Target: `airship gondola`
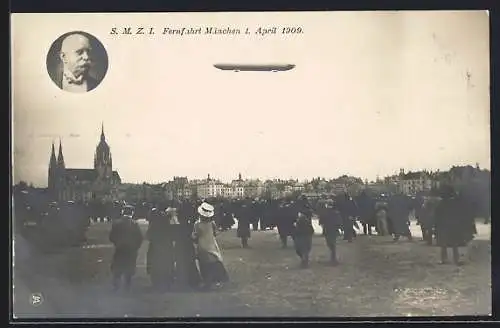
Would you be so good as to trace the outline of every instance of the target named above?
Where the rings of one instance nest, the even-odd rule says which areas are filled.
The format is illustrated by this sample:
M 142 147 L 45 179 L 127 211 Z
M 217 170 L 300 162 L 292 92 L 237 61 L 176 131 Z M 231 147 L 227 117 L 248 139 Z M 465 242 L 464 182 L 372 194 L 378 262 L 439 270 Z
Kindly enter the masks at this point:
M 214 67 L 221 70 L 228 70 L 237 72 L 244 71 L 265 71 L 272 72 L 287 71 L 292 69 L 296 66 L 293 64 L 267 64 L 263 65 L 251 64 L 214 64 Z

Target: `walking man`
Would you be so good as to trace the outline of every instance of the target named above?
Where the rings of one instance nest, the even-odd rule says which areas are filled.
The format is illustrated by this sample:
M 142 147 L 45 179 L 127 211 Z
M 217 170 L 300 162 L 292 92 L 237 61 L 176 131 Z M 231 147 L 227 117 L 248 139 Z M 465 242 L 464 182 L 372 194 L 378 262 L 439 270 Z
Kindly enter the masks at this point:
M 134 219 L 134 211 L 128 208 L 127 211 L 122 211 L 122 217 L 113 222 L 109 237 L 110 241 L 114 244 L 115 250 L 112 261 L 111 268 L 113 276 L 113 286 L 115 290 L 120 288 L 122 280 L 124 280 L 125 289 L 129 289 L 131 285 L 131 279 L 135 273 L 138 251 L 143 241 L 143 237 L 138 224 Z

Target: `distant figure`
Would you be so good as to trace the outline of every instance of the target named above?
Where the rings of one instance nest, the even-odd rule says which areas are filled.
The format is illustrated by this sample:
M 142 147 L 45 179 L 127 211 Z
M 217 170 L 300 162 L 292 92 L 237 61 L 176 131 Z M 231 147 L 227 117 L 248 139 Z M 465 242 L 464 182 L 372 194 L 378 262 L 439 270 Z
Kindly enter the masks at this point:
M 301 267 L 306 269 L 309 265 L 309 256 L 312 246 L 312 238 L 314 234 L 314 230 L 311 219 L 307 212 L 305 213 L 300 210 L 297 214 L 297 218 L 295 224 L 295 228 L 293 233 L 293 237 L 296 253 L 300 257 L 301 261 Z
M 423 240 L 429 245 L 433 245 L 433 238 L 434 232 L 433 230 L 434 226 L 435 210 L 440 200 L 435 197 L 425 197 L 421 206 L 417 207 L 415 212 L 416 214 L 417 221 L 421 228 Z
M 372 235 L 372 227 L 376 226 L 376 222 L 374 216 L 375 203 L 373 199 L 367 194 L 366 190 L 363 190 L 357 198 L 357 202 L 359 211 L 360 220 L 362 224 L 363 228 L 364 235 Z
M 254 231 L 258 231 L 258 229 L 260 218 L 260 210 L 258 202 L 254 200 L 249 200 L 250 213 L 250 217 L 249 217 L 252 230 Z
M 276 226 L 276 220 L 278 213 L 279 204 L 278 201 L 274 201 L 274 200 L 269 199 L 265 202 L 262 217 L 262 225 L 263 223 L 265 229 L 268 229 L 273 230 Z
M 203 280 L 202 288 L 210 288 L 215 284 L 218 288 L 223 283 L 228 281 L 228 274 L 224 266 L 221 252 L 216 239 L 217 228 L 215 222 L 211 219 L 214 215 L 214 207 L 207 203 L 202 203 L 198 208 L 199 220 L 194 225 L 192 237 L 197 247 L 196 247 L 199 264 L 200 273 Z
M 294 210 L 294 201 L 283 201 L 277 209 L 276 213 L 277 219 L 276 217 L 278 231 L 282 247 L 283 248 L 287 248 L 288 244 L 288 238 L 292 237 L 294 229 L 294 221 L 297 214 Z
M 250 226 L 251 220 L 253 213 L 251 205 L 252 205 L 250 201 L 244 200 L 239 204 L 240 206 L 236 209 L 237 213 L 236 213 L 238 221 L 237 230 L 237 237 L 241 239 L 241 243 L 243 248 L 249 248 L 248 240 L 251 236 L 251 231 Z
M 222 204 L 221 212 L 222 210 L 222 230 L 225 231 L 230 229 L 235 223 L 233 216 L 229 207 L 230 207 L 229 203 L 226 202 Z
M 324 235 L 327 246 L 330 250 L 331 253 L 330 260 L 331 265 L 338 265 L 338 261 L 336 251 L 336 240 L 338 236 L 340 228 L 342 224 L 342 219 L 340 213 L 337 209 L 332 199 L 328 199 L 325 203 L 323 208 L 319 211 L 320 218 L 322 222 Z
M 143 241 L 143 237 L 138 224 L 134 219 L 134 212 L 124 212 L 121 218 L 113 222 L 109 237 L 110 241 L 114 244 L 115 250 L 112 261 L 111 268 L 113 276 L 113 286 L 115 290 L 119 289 L 123 278 L 125 289 L 129 289 L 131 285 L 131 279 L 135 273 L 138 251 Z
M 465 246 L 473 239 L 475 227 L 474 222 L 474 216 L 471 210 L 454 190 L 452 186 L 444 185 L 441 189 L 441 201 L 437 206 L 435 210 L 435 218 L 434 220 L 437 242 L 441 249 L 441 263 L 444 264 L 448 263 L 448 254 L 447 249 L 452 247 L 453 260 L 456 265 L 460 265 L 459 248 Z
M 357 224 L 354 219 L 357 213 L 357 208 L 355 203 L 351 196 L 347 192 L 340 195 L 337 198 L 338 209 L 341 215 L 343 223 L 342 228 L 344 232 L 344 236 L 343 239 L 349 241 L 347 242 L 352 242 L 354 237 L 356 237 L 356 233 L 354 227 Z
M 393 239 L 396 243 L 400 238 L 402 236 L 406 237 L 409 241 L 413 240 L 409 226 L 409 217 L 412 207 L 410 199 L 406 196 L 402 194 L 397 194 L 390 197 L 388 204 L 388 215 L 392 229 L 391 233 L 392 232 L 394 236 Z

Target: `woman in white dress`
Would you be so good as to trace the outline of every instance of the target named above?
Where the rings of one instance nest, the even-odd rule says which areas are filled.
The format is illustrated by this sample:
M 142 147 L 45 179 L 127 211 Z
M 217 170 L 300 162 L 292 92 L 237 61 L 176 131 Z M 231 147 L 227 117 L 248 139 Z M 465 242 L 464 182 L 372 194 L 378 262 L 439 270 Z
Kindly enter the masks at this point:
M 223 263 L 222 255 L 217 242 L 216 237 L 217 228 L 215 223 L 212 219 L 214 215 L 214 207 L 204 201 L 198 208 L 199 220 L 194 224 L 193 233 L 193 239 L 196 245 L 200 273 L 203 281 L 203 287 L 209 288 L 215 284 L 218 288 L 223 283 L 229 280 L 227 271 Z

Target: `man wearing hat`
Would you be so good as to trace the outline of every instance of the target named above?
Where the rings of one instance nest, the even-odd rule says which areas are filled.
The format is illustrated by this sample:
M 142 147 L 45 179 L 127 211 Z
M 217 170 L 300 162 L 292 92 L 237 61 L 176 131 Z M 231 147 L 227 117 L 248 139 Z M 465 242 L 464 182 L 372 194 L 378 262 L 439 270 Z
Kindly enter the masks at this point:
M 203 287 L 208 288 L 215 284 L 219 286 L 228 280 L 228 275 L 223 263 L 222 255 L 215 237 L 217 232 L 216 225 L 212 219 L 214 215 L 214 207 L 210 204 L 203 202 L 198 208 L 199 219 L 194 226 L 192 237 L 196 245 L 197 257 L 199 264 L 200 273 L 203 281 Z
M 288 242 L 288 237 L 293 235 L 294 227 L 294 221 L 297 214 L 294 210 L 293 205 L 293 201 L 289 202 L 282 200 L 279 206 L 276 211 L 277 221 L 277 226 L 280 239 L 283 248 L 287 248 Z
M 324 206 L 319 212 L 320 218 L 322 221 L 324 234 L 326 243 L 331 252 L 330 263 L 333 265 L 337 265 L 338 263 L 336 251 L 336 241 L 340 228 L 342 224 L 342 218 L 332 199 L 326 199 Z
M 440 194 L 441 200 L 435 209 L 435 217 L 434 221 L 437 243 L 441 248 L 441 262 L 445 265 L 448 261 L 448 254 L 447 249 L 452 247 L 453 260 L 456 265 L 460 265 L 459 256 L 459 247 L 465 246 L 473 239 L 474 231 L 474 218 L 469 206 L 465 205 L 463 201 L 450 184 L 442 185 Z
M 312 238 L 314 234 L 314 229 L 312 225 L 311 217 L 308 215 L 309 213 L 302 211 L 296 211 L 296 220 L 294 223 L 293 239 L 295 248 L 297 254 L 301 260 L 301 267 L 307 268 L 309 264 L 309 256 L 312 246 Z
M 131 279 L 135 272 L 138 252 L 143 240 L 143 236 L 137 223 L 134 218 L 134 212 L 130 208 L 124 207 L 128 212 L 122 211 L 122 217 L 112 223 L 112 227 L 110 232 L 109 239 L 115 246 L 115 250 L 112 261 L 111 268 L 113 275 L 113 284 L 115 289 L 119 288 L 123 277 L 125 284 L 125 288 L 129 290 L 131 283 Z
M 236 216 L 238 220 L 237 231 L 237 237 L 241 238 L 242 248 L 248 248 L 248 240 L 251 236 L 250 221 L 251 221 L 252 213 L 251 202 L 247 199 L 239 202 L 236 206 Z
M 344 240 L 346 240 L 351 243 L 356 236 L 356 233 L 354 227 L 356 224 L 354 218 L 356 215 L 357 210 L 357 206 L 347 191 L 342 194 L 338 195 L 336 199 L 339 211 L 342 217 L 342 222 L 343 220 L 342 226 L 344 233 Z

